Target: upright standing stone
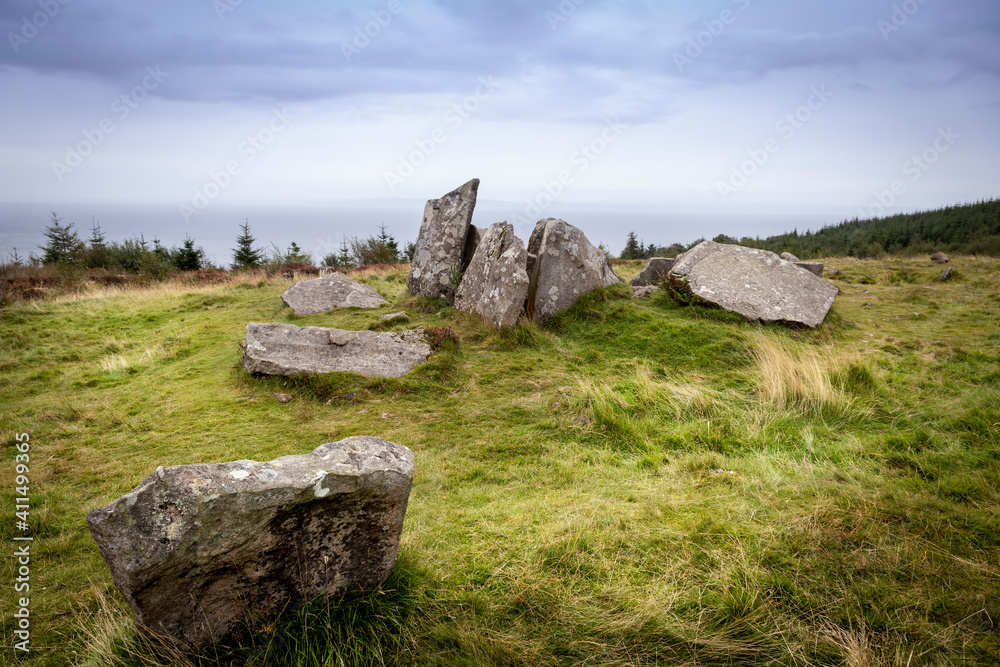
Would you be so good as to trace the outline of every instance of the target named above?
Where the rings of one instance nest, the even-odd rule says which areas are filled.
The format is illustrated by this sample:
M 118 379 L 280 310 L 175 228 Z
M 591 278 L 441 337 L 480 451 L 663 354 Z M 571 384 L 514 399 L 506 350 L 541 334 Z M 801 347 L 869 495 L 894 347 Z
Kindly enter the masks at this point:
M 477 196 L 479 179 L 472 179 L 468 183 L 438 199 L 427 202 L 413 257 L 412 265 L 407 284 L 410 293 L 415 296 L 420 295 L 430 298 L 449 298 L 453 297 L 452 274 L 460 271 Z
M 529 281 L 526 269 L 527 255 L 523 241 L 515 236 L 513 226 L 506 222 L 493 224 L 485 233 L 465 273 L 455 298 L 455 307 L 464 312 L 480 315 L 495 326 L 501 328 L 514 326 L 523 310 L 528 293 Z
M 529 241 L 528 253 L 536 256 L 530 281 L 528 304 L 529 313 L 532 320 L 540 323 L 549 320 L 555 313 L 568 309 L 578 300 L 579 296 L 598 287 L 606 287 L 622 281 L 614 272 L 605 253 L 591 244 L 582 231 L 560 219 L 549 218 L 538 221 Z
M 782 259 L 773 252 L 734 245 L 705 241 L 677 258 L 669 277 L 674 289 L 684 289 L 700 299 L 741 315 L 748 319 L 766 323 L 777 322 L 793 323 L 816 327 L 824 320 L 839 290 L 814 274 Z
M 385 580 L 395 565 L 413 474 L 413 456 L 409 449 L 374 437 L 357 436 L 320 446 L 308 455 L 282 457 L 268 463 L 246 460 L 223 463 L 161 467 L 126 495 L 87 514 L 87 523 L 118 589 L 129 603 L 140 629 L 172 638 L 183 651 L 198 650 L 232 638 L 250 623 L 273 618 L 286 609 L 322 594 L 333 595 L 374 589 Z

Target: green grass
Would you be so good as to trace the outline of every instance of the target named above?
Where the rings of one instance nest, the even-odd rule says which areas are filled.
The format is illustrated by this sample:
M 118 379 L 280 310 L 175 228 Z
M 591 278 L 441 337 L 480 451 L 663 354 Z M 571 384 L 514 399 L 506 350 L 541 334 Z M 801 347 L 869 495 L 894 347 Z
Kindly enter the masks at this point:
M 526 322 L 500 333 L 446 304 L 406 296 L 404 270 L 361 276 L 391 302 L 380 309 L 295 317 L 278 298 L 289 283 L 274 279 L 209 287 L 165 286 L 65 300 L 8 305 L 0 315 L 0 441 L 4 445 L 3 502 L 13 506 L 15 433 L 31 434 L 32 640 L 27 665 L 655 665 L 996 665 L 1000 651 L 1000 261 L 954 257 L 955 277 L 937 283 L 941 267 L 922 260 L 829 260 L 841 292 L 825 325 L 814 331 L 758 326 L 719 310 L 679 305 L 661 295 L 633 302 L 621 286 L 598 291 L 543 328 Z M 381 591 L 364 598 L 314 604 L 249 629 L 244 643 L 204 656 L 163 655 L 138 635 L 85 526 L 85 513 L 122 495 L 161 465 L 276 458 L 357 434 L 376 435 L 413 449 L 417 465 L 397 569 Z M 405 378 L 379 381 L 340 373 L 324 377 L 252 378 L 237 367 L 245 323 L 268 321 L 350 328 L 451 327 L 460 339 Z M 11 656 L 12 614 L 2 616 L 5 662 Z M 380 324 L 380 314 L 407 310 L 410 322 Z M 642 261 L 616 267 L 626 280 L 640 271 Z M 0 535 L 10 545 L 14 523 L 9 514 Z M 13 578 L 13 558 L 2 559 L 3 581 Z M 281 405 L 275 391 L 295 396 Z

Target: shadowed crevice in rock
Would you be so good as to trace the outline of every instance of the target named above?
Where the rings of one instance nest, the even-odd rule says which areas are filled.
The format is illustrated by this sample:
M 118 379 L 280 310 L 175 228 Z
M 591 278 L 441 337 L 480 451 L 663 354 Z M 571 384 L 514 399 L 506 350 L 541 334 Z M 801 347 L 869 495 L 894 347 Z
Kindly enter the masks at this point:
M 234 637 L 253 621 L 271 618 L 320 594 L 336 595 L 375 588 L 385 580 L 395 564 L 413 473 L 413 455 L 407 448 L 369 436 L 358 436 L 322 445 L 306 456 L 288 456 L 264 463 L 249 460 L 159 468 L 125 496 L 86 515 L 88 525 L 117 587 L 130 605 L 140 628 L 169 637 L 183 650 L 197 650 Z

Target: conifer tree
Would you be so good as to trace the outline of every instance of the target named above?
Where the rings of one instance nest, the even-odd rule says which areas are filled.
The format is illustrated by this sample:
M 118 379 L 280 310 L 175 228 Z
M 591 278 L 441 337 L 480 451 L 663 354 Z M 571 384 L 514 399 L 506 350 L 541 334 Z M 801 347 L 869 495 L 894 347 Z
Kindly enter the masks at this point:
M 237 238 L 237 248 L 233 250 L 233 269 L 246 268 L 256 268 L 262 265 L 264 261 L 264 251 L 260 248 L 255 248 L 254 245 L 256 239 L 251 235 L 248 220 L 246 220 L 244 224 L 240 226 L 243 233 Z

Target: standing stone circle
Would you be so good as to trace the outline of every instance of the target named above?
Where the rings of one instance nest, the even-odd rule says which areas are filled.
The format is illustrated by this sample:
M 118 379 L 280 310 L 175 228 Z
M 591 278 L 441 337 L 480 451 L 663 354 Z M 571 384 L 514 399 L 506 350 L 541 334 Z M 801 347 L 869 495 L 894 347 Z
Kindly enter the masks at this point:
M 462 186 L 438 199 L 429 200 L 426 205 L 423 219 L 416 244 L 410 273 L 406 284 L 411 295 L 421 295 L 428 298 L 449 298 L 453 297 L 452 274 L 461 270 L 471 221 L 477 198 L 479 179 L 473 179 Z
M 344 307 L 377 308 L 386 303 L 385 299 L 372 287 L 359 284 L 344 274 L 337 271 L 322 277 L 298 282 L 281 295 L 282 301 L 294 310 L 296 315 L 308 315 L 328 312 L 335 309 Z
M 484 233 L 455 297 L 455 308 L 471 314 L 478 314 L 498 328 L 513 327 L 524 310 L 529 288 L 529 278 L 526 270 L 527 256 L 523 241 L 515 236 L 513 226 L 505 221 L 493 225 Z
M 170 637 L 182 651 L 199 650 L 233 638 L 252 621 L 277 617 L 282 611 L 323 594 L 334 596 L 353 591 L 370 591 L 384 582 L 395 565 L 413 474 L 414 457 L 408 448 L 373 437 L 357 436 L 319 446 L 311 454 L 282 457 L 266 463 L 244 460 L 222 463 L 161 467 L 126 495 L 86 515 L 88 526 L 120 592 L 129 604 L 140 629 L 151 634 Z

